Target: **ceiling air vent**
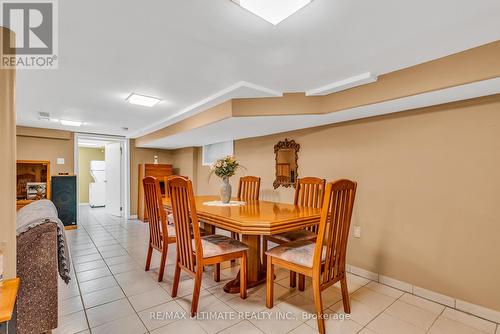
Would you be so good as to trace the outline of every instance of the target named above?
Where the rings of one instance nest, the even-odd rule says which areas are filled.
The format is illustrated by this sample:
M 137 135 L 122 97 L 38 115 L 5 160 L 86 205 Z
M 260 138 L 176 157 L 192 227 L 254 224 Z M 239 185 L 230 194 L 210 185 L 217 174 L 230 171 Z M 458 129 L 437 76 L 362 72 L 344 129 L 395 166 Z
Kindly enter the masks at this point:
M 39 112 L 39 117 L 37 117 L 41 120 L 50 121 L 50 114 L 47 112 Z

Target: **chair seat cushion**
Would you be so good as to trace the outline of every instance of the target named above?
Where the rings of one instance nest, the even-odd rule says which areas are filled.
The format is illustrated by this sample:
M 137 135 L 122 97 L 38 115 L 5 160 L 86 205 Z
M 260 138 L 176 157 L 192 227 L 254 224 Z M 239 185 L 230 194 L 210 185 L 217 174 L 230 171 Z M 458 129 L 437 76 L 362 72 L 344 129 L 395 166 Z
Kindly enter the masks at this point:
M 201 238 L 203 253 L 203 257 L 206 258 L 233 253 L 240 251 L 248 250 L 248 247 L 243 243 L 235 239 L 226 236 L 213 234 L 215 235 L 208 235 Z M 195 248 L 193 238 L 193 249 Z
M 297 241 L 304 241 L 309 240 L 313 241 L 317 238 L 317 234 L 311 231 L 307 230 L 294 230 L 296 231 L 292 231 L 279 234 L 275 235 L 272 235 L 271 238 L 281 241 L 283 243 Z
M 174 217 L 172 213 L 171 213 L 167 215 L 168 224 L 170 225 L 174 225 Z
M 284 244 L 273 248 L 267 251 L 266 254 L 279 259 L 292 263 L 303 266 L 312 268 L 313 264 L 313 260 L 316 243 L 314 241 L 307 240 L 303 241 L 295 241 Z M 322 259 L 322 263 L 326 258 L 326 246 L 323 246 Z

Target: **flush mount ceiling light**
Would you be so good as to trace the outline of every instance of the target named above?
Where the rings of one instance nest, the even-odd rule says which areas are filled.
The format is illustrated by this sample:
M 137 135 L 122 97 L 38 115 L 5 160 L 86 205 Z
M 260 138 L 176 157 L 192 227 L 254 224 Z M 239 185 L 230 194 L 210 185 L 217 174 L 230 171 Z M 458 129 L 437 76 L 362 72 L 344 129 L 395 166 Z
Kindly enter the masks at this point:
M 126 99 L 127 102 L 131 104 L 143 106 L 148 107 L 152 107 L 159 103 L 161 99 L 153 97 L 132 93 Z
M 65 126 L 73 126 L 78 127 L 82 125 L 84 123 L 80 121 L 63 120 L 60 120 L 60 123 Z
M 307 5 L 313 0 L 231 0 L 250 12 L 275 25 L 276 25 Z

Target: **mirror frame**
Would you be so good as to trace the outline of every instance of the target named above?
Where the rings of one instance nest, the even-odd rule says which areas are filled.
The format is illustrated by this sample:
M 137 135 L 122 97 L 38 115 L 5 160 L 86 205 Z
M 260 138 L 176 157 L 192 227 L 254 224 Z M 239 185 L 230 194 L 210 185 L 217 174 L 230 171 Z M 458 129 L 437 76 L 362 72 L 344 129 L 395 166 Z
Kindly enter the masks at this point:
M 275 180 L 273 183 L 274 190 L 281 186 L 287 188 L 291 187 L 295 187 L 295 182 L 291 183 L 286 183 L 282 181 L 278 180 L 278 170 L 277 166 L 278 162 L 278 151 L 285 149 L 290 149 L 295 151 L 295 156 L 296 172 L 298 169 L 298 153 L 300 149 L 300 145 L 293 140 L 284 139 L 284 141 L 280 141 L 274 146 L 275 160 Z M 298 171 L 295 178 L 296 180 L 298 177 Z

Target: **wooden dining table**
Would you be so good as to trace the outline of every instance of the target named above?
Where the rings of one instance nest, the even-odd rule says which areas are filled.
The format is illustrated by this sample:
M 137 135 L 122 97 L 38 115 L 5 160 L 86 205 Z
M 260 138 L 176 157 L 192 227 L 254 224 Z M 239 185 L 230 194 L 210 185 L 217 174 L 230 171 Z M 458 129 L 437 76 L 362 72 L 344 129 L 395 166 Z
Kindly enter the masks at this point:
M 265 282 L 265 270 L 261 256 L 261 241 L 263 236 L 277 234 L 300 229 L 319 223 L 321 210 L 317 208 L 302 207 L 297 205 L 267 201 L 251 201 L 239 206 L 211 206 L 203 203 L 220 200 L 219 196 L 196 196 L 196 209 L 198 217 L 204 228 L 208 233 L 213 234 L 216 227 L 222 229 L 241 234 L 241 240 L 249 247 L 248 254 L 248 288 L 253 287 Z M 238 276 L 224 286 L 224 291 L 231 293 L 239 293 L 239 273 Z M 163 202 L 166 209 L 170 211 L 170 198 L 164 198 Z

